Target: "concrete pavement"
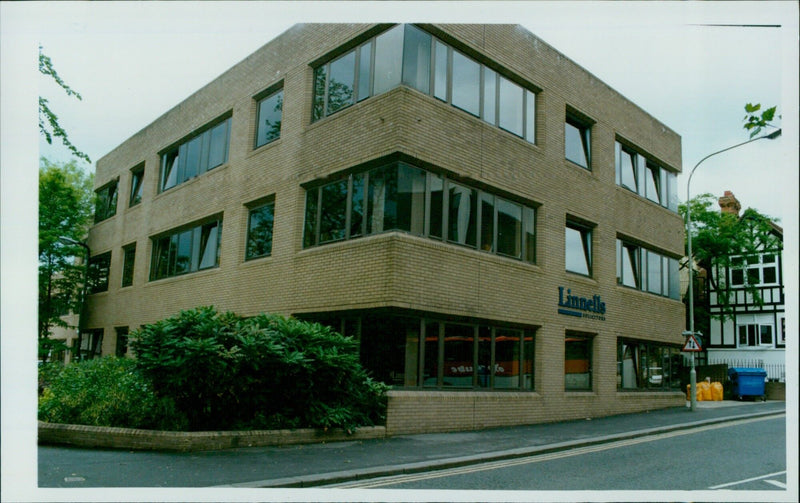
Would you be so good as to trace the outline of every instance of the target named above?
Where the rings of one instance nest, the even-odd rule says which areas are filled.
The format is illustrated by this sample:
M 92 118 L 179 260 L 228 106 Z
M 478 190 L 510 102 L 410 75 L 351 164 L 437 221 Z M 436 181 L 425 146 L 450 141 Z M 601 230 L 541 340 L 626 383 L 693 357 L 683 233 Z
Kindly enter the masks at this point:
M 748 417 L 785 413 L 785 402 L 726 402 L 699 402 L 694 412 L 682 407 L 632 414 L 564 422 L 465 432 L 411 435 L 381 439 L 276 447 L 259 447 L 188 453 L 158 453 L 47 447 L 39 447 L 39 487 L 311 487 L 340 482 L 459 466 L 488 461 L 520 457 L 596 444 Z

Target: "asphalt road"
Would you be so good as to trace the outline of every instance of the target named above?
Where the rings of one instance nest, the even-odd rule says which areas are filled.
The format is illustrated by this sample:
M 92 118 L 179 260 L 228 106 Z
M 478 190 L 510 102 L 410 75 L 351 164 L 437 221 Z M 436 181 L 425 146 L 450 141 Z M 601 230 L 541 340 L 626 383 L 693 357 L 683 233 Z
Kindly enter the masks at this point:
M 782 491 L 786 484 L 786 454 L 785 415 L 763 418 L 754 418 L 609 443 L 531 457 L 487 463 L 441 471 L 411 474 L 337 485 L 327 487 L 354 488 L 464 490 L 517 490 L 540 491 L 585 490 L 599 491 L 614 490 L 659 491 L 736 490 Z

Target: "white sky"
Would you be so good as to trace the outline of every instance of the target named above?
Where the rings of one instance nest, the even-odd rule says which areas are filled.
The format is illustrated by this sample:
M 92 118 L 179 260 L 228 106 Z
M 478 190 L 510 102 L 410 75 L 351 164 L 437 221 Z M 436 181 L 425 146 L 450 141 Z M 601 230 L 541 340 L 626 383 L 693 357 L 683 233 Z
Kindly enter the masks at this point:
M 686 173 L 705 155 L 748 139 L 741 122 L 747 101 L 778 106 L 784 135 L 776 141 L 763 140 L 714 157 L 701 165 L 692 181 L 692 194 L 733 191 L 744 207 L 752 207 L 779 219 L 787 233 L 785 261 L 794 263 L 787 270 L 796 271 L 798 204 L 798 2 L 520 2 L 103 2 L 0 2 L 1 141 L 4 315 L 11 295 L 6 289 L 16 274 L 35 272 L 36 184 L 39 155 L 55 160 L 69 160 L 68 150 L 41 142 L 37 128 L 37 95 L 47 97 L 73 143 L 96 160 L 293 24 L 303 22 L 397 21 L 519 23 L 598 77 L 683 137 L 683 168 Z M 82 101 L 66 97 L 59 87 L 37 73 L 37 45 L 42 44 L 60 76 L 84 97 Z M 34 315 L 36 306 L 28 303 L 10 312 Z M 681 201 L 686 197 L 686 175 L 678 179 Z M 790 333 L 797 333 L 796 317 L 788 317 Z M 11 248 L 8 236 L 25 236 Z M 794 285 L 787 306 L 797 297 Z M 20 267 L 9 270 L 9 260 Z

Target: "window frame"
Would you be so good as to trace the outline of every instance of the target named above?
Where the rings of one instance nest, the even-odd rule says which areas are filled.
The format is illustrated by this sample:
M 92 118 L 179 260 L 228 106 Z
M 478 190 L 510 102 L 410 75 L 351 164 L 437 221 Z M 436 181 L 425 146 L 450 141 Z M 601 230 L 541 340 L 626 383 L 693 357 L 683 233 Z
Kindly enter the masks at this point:
M 565 154 L 565 159 L 571 163 L 588 171 L 592 171 L 592 151 L 591 132 L 594 122 L 573 112 L 568 110 L 565 117 L 565 132 L 564 136 Z M 582 164 L 579 159 L 574 159 L 570 157 L 570 150 L 569 135 L 567 133 L 567 127 L 571 127 L 577 131 L 581 143 L 580 150 L 583 154 L 586 164 Z
M 618 236 L 616 240 L 616 282 L 618 286 L 680 301 L 680 279 L 678 259 L 674 258 L 625 238 Z M 651 281 L 649 267 L 651 255 L 658 257 L 659 269 L 660 270 L 657 287 L 650 284 Z M 631 254 L 635 261 L 633 274 L 635 286 L 625 284 L 626 274 L 624 263 L 626 257 L 631 257 Z
M 91 256 L 87 265 L 87 280 L 88 284 L 87 291 L 90 294 L 102 293 L 108 291 L 109 285 L 110 269 L 112 254 L 110 250 L 105 252 L 96 254 Z
M 219 167 L 224 166 L 230 162 L 230 140 L 232 121 L 232 112 L 228 112 L 222 116 L 212 121 L 168 147 L 159 152 L 160 162 L 158 188 L 158 194 L 166 192 Z M 225 137 L 223 143 L 222 161 L 212 165 L 213 141 L 214 134 L 221 125 L 225 125 Z M 190 154 L 189 149 L 195 146 L 195 142 L 199 142 L 197 164 L 187 168 L 187 158 Z M 168 163 L 173 164 L 167 172 Z M 186 176 L 189 169 L 190 175 Z
M 594 389 L 593 368 L 594 358 L 594 347 L 595 335 L 570 331 L 566 331 L 564 338 L 564 391 L 568 393 L 573 392 L 592 392 Z M 568 362 L 576 359 L 568 359 L 569 353 L 568 344 L 571 342 L 581 342 L 586 345 L 587 354 L 586 363 L 587 368 L 585 372 L 567 372 Z M 569 383 L 568 375 L 586 374 L 587 384 L 584 386 Z
M 94 222 L 98 223 L 108 219 L 116 215 L 119 196 L 119 176 L 102 186 L 95 191 L 95 207 Z
M 579 222 L 572 219 L 568 218 L 565 225 L 565 271 L 574 274 L 586 277 L 593 277 L 593 254 L 594 250 L 593 243 L 593 235 L 594 225 L 583 222 Z M 571 251 L 567 245 L 567 234 L 568 230 L 572 230 L 578 232 L 580 236 L 581 246 L 583 253 L 584 264 L 587 269 L 586 273 L 574 270 L 569 268 L 569 262 L 568 255 Z
M 151 246 L 150 269 L 148 276 L 150 282 L 157 281 L 220 267 L 223 218 L 222 213 L 150 237 Z M 209 266 L 202 266 L 205 259 L 204 252 L 203 239 L 210 240 L 210 230 L 208 236 L 204 236 L 204 230 L 206 228 L 216 228 L 216 249 L 214 253 L 214 264 Z M 178 269 L 178 262 L 182 238 L 189 239 L 190 247 L 188 265 L 182 264 L 183 268 Z M 158 272 L 162 265 L 166 268 L 166 272 L 162 274 Z M 162 262 L 165 254 L 167 262 Z M 176 242 L 172 242 L 174 237 Z
M 488 66 L 482 62 L 486 57 L 458 49 L 433 34 L 414 24 L 399 24 L 391 26 L 342 52 L 337 52 L 331 57 L 311 68 L 314 79 L 311 123 L 316 122 L 348 108 L 367 98 L 380 95 L 401 85 L 415 89 L 466 113 L 532 144 L 536 144 L 536 101 L 540 89 L 508 71 Z M 398 28 L 402 30 L 402 37 L 399 67 L 400 77 L 391 81 L 385 89 L 378 89 L 375 74 L 378 63 L 378 51 L 376 39 Z M 350 104 L 329 112 L 330 65 L 351 53 L 355 53 L 353 100 Z M 477 86 L 478 92 L 477 112 L 470 107 L 462 107 L 454 103 L 454 53 L 478 66 Z M 426 82 L 411 82 L 406 73 L 409 68 L 405 51 L 408 34 L 414 30 L 430 37 L 429 51 L 425 56 L 427 77 Z M 501 91 L 504 82 L 521 88 L 521 100 L 517 112 L 520 116 L 519 133 L 501 125 L 503 121 Z M 362 72 L 363 50 L 369 46 L 369 78 L 363 79 Z M 490 104 L 487 98 L 487 75 L 493 76 L 495 94 Z M 369 87 L 365 95 L 360 87 L 367 82 Z M 488 104 L 493 106 L 491 111 L 486 108 Z M 440 70 L 443 62 L 446 69 Z
M 532 264 L 536 264 L 536 205 L 519 201 L 497 192 L 477 188 L 441 172 L 419 167 L 412 162 L 401 160 L 392 160 L 382 163 L 370 163 L 359 169 L 348 170 L 344 174 L 330 177 L 323 182 L 306 187 L 304 218 L 303 248 L 307 249 L 335 242 L 389 232 L 400 232 L 473 249 L 481 248 L 483 252 Z M 375 226 L 373 178 L 383 170 L 397 174 L 398 180 L 403 171 L 419 173 L 425 185 L 423 191 L 413 192 L 415 199 L 411 206 L 411 229 L 406 229 L 394 224 L 391 228 Z M 337 184 L 347 187 L 345 215 L 337 217 L 344 227 L 334 240 L 323 240 L 321 215 L 331 213 L 324 208 L 323 189 Z M 520 209 L 520 219 L 515 239 L 520 252 L 516 256 L 500 252 L 498 219 L 502 204 L 507 204 Z M 450 224 L 451 216 L 451 189 L 460 189 L 469 193 L 469 219 L 463 243 L 453 235 Z M 482 226 L 482 203 L 487 196 L 494 201 L 491 219 L 492 228 L 491 245 L 487 250 L 479 243 Z M 356 186 L 361 188 L 360 214 L 356 215 L 354 197 Z M 442 193 L 436 202 L 436 215 L 433 210 L 433 191 Z M 442 229 L 432 229 L 433 224 L 441 225 Z M 416 218 L 422 218 L 423 222 L 417 222 Z M 353 221 L 358 217 L 362 222 Z
M 122 247 L 123 257 L 121 280 L 121 288 L 132 286 L 135 272 L 135 262 L 136 244 L 135 242 Z
M 131 181 L 129 195 L 129 208 L 140 204 L 142 200 L 144 188 L 144 184 L 145 164 L 143 163 L 130 170 Z
M 255 260 L 261 258 L 272 256 L 272 246 L 274 238 L 275 201 L 274 195 L 268 198 L 246 205 L 247 211 L 247 227 L 245 239 L 245 261 Z M 251 235 L 253 232 L 252 223 L 252 216 L 254 212 L 265 209 L 271 207 L 271 223 L 269 227 L 269 249 L 265 252 L 257 254 L 250 254 L 250 248 Z
M 260 93 L 254 97 L 256 103 L 254 140 L 253 147 L 254 150 L 274 142 L 281 138 L 281 133 L 283 113 L 284 95 L 283 80 L 277 84 L 271 86 L 265 91 Z M 273 98 L 277 98 L 280 103 L 280 117 L 278 121 L 277 132 L 277 136 L 268 137 L 265 133 L 265 138 L 263 142 L 259 143 L 261 130 L 262 104 L 265 104 Z

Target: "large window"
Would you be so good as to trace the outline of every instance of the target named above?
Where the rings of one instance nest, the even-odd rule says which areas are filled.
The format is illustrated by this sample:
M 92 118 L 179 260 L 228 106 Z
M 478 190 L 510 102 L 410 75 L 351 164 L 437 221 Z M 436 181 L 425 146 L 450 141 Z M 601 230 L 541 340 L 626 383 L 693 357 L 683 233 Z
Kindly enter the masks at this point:
M 488 324 L 446 321 L 426 317 L 402 316 L 386 313 L 378 313 L 351 317 L 320 317 L 315 320 L 330 325 L 347 336 L 353 336 L 360 341 L 360 361 L 375 379 L 394 386 L 441 389 L 534 390 L 534 331 Z
M 774 327 L 769 324 L 748 323 L 750 324 L 741 324 L 737 325 L 738 337 L 738 347 L 774 347 L 775 340 L 774 337 Z
M 617 387 L 621 390 L 662 390 L 666 391 L 679 389 L 681 384 L 680 377 L 682 366 L 682 356 L 679 347 L 650 342 L 619 338 L 617 342 Z
M 678 260 L 618 238 L 616 242 L 617 266 L 617 284 L 675 299 L 680 299 L 680 278 L 678 270 Z
M 731 267 L 730 272 L 731 276 L 730 283 L 732 287 L 740 287 L 745 285 L 755 286 L 778 285 L 778 257 L 777 253 L 764 253 L 764 254 L 741 256 L 736 256 L 731 258 Z
M 621 144 L 618 140 L 615 144 L 616 160 L 616 184 L 625 188 L 638 195 L 673 211 L 677 211 L 678 205 L 677 182 L 677 174 L 667 170 L 651 159 L 640 153 L 635 149 Z
M 531 262 L 535 262 L 535 208 L 469 186 L 440 175 L 417 168 L 404 162 L 393 162 L 380 167 L 348 175 L 320 186 L 308 189 L 306 200 L 306 217 L 304 231 L 304 246 L 308 247 L 361 236 L 391 231 L 400 231 L 478 249 L 491 253 Z
M 245 258 L 247 260 L 271 255 L 272 246 L 274 213 L 274 202 L 270 202 L 250 208 L 248 212 L 248 225 Z
M 278 139 L 281 132 L 283 97 L 283 90 L 281 89 L 259 99 L 257 106 L 257 123 L 255 145 L 256 148 Z
M 174 187 L 225 163 L 228 159 L 230 127 L 231 119 L 227 118 L 221 122 L 214 124 L 203 131 L 191 137 L 177 146 L 168 150 L 161 155 L 161 174 L 159 190 L 164 191 Z
M 96 191 L 95 208 L 95 222 L 99 222 L 114 216 L 116 212 L 118 195 L 118 180 L 114 180 Z
M 565 390 L 592 390 L 592 337 L 578 334 L 567 333 L 565 340 L 565 359 L 564 364 Z
M 142 201 L 143 187 L 144 165 L 131 169 L 131 183 L 129 197 L 129 206 L 133 206 L 138 204 Z
M 135 260 L 136 244 L 134 243 L 123 247 L 123 257 L 122 280 L 121 285 L 122 287 L 131 286 L 133 282 Z
M 109 283 L 109 274 L 111 258 L 111 251 L 107 252 L 90 257 L 88 265 L 87 277 L 88 281 L 88 293 L 97 293 L 107 291 Z
M 536 100 L 535 92 L 526 88 L 453 48 L 413 25 L 398 25 L 315 69 L 313 121 L 330 115 L 368 97 L 383 93 L 402 84 L 431 95 L 487 122 L 534 143 Z
M 219 266 L 219 248 L 222 219 L 218 218 L 201 224 L 174 231 L 168 234 L 153 238 L 153 248 L 151 260 L 150 280 L 155 280 Z
M 565 228 L 565 263 L 567 271 L 587 276 L 592 276 L 592 231 L 590 227 L 586 225 L 568 221 Z
M 565 155 L 566 159 L 586 169 L 591 169 L 591 126 L 588 122 L 578 119 L 571 115 L 567 115 L 565 122 Z

